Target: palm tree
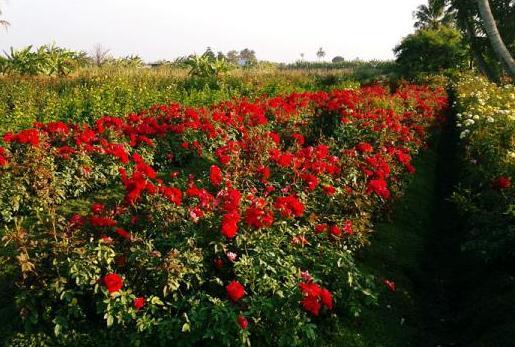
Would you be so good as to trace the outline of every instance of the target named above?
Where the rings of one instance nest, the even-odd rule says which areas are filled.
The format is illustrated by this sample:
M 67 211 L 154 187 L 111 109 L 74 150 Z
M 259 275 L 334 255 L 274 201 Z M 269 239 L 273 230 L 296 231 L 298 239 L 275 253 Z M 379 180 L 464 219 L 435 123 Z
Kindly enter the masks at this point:
M 320 47 L 316 54 L 319 59 L 319 60 L 323 58 L 325 55 L 326 54 L 322 47 Z
M 430 28 L 434 29 L 441 25 L 451 25 L 454 21 L 454 16 L 453 12 L 448 10 L 447 1 L 445 0 L 429 0 L 427 5 L 420 5 L 417 9 L 413 14 L 413 15 L 416 20 L 414 27 L 418 29 L 425 29 Z
M 8 29 L 6 28 L 11 25 L 10 24 L 8 21 L 0 19 L 0 27 L 2 27 L 6 29 Z M 2 15 L 2 11 L 0 9 L 0 16 Z
M 499 61 L 501 61 L 510 75 L 513 81 L 515 81 L 515 61 L 506 47 L 500 35 L 494 18 L 492 14 L 490 6 L 488 0 L 477 0 L 480 15 L 483 21 L 485 30 L 489 39 L 491 45 Z

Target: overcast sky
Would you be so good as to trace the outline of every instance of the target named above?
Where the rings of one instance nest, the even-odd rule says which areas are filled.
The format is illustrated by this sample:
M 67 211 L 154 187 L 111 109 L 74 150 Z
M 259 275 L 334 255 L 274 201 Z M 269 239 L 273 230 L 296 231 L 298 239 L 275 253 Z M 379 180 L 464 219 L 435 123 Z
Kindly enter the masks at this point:
M 96 44 L 101 44 L 117 56 L 137 54 L 149 61 L 160 59 L 170 59 L 196 52 L 201 53 L 209 46 L 216 51 L 240 50 L 247 47 L 255 50 L 258 59 L 285 62 L 296 61 L 303 52 L 306 60 L 315 60 L 318 48 L 323 47 L 327 54 L 325 61 L 339 54 L 347 59 L 361 58 L 393 59 L 392 48 L 405 36 L 413 30 L 412 13 L 423 0 L 262 0 L 258 1 L 230 0 L 144 0 L 0 0 L 4 19 L 11 23 L 10 29 L 0 31 L 0 50 L 6 50 L 12 46 L 17 48 L 31 44 L 38 45 L 54 42 L 58 45 L 78 50 L 91 51 Z

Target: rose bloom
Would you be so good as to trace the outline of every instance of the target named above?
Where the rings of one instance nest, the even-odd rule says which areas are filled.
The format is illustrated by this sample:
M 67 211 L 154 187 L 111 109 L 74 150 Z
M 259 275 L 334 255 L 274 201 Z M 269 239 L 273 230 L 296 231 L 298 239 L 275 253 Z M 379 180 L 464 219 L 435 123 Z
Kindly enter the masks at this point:
M 113 293 L 117 292 L 122 288 L 123 284 L 123 279 L 118 274 L 114 273 L 106 274 L 103 278 L 103 282 L 109 292 L 109 293 Z
M 213 186 L 219 186 L 222 182 L 222 174 L 221 170 L 218 166 L 214 165 L 213 164 L 210 168 L 210 181 Z
M 315 229 L 315 233 L 319 234 L 324 232 L 327 231 L 328 227 L 328 225 L 324 223 L 325 224 L 320 224 L 316 225 Z
M 237 319 L 238 323 L 238 324 L 243 330 L 247 329 L 248 325 L 248 321 L 243 315 L 239 315 Z
M 226 255 L 229 260 L 233 262 L 236 260 L 237 256 L 237 254 L 233 252 L 227 252 Z
M 226 214 L 222 217 L 221 232 L 223 235 L 229 239 L 231 239 L 235 237 L 238 231 L 238 225 L 237 225 L 240 220 L 240 215 L 237 213 L 230 213 Z
M 103 204 L 99 203 L 93 203 L 91 207 L 91 210 L 93 214 L 99 214 L 103 212 L 105 207 Z
M 217 270 L 221 270 L 222 269 L 224 265 L 224 261 L 220 258 L 217 258 L 213 260 L 214 264 L 214 265 Z
M 236 302 L 245 296 L 245 290 L 243 286 L 237 281 L 234 280 L 231 282 L 225 287 L 226 289 L 227 294 L 231 300 L 231 301 Z
M 133 301 L 133 305 L 136 310 L 140 310 L 145 304 L 145 298 L 143 297 L 135 297 Z
M 306 283 L 310 283 L 313 279 L 313 278 L 309 273 L 307 270 L 301 272 L 301 276 L 302 280 L 306 282 Z
M 373 148 L 369 143 L 364 142 L 357 144 L 355 148 L 357 149 L 356 150 L 362 153 L 368 153 L 373 152 Z
M 315 316 L 318 316 L 321 306 L 320 302 L 316 296 L 307 296 L 302 299 L 301 303 L 304 309 L 309 312 Z
M 385 285 L 390 291 L 395 292 L 396 290 L 396 283 L 393 281 L 392 281 L 385 279 L 384 282 Z
M 337 190 L 333 187 L 335 186 L 329 185 L 327 185 L 323 187 L 323 190 L 325 194 L 329 196 L 333 195 L 336 191 Z
M 492 183 L 492 186 L 493 188 L 501 190 L 502 189 L 506 189 L 510 187 L 511 185 L 511 180 L 509 177 L 503 176 L 499 176 L 501 177 L 497 177 Z

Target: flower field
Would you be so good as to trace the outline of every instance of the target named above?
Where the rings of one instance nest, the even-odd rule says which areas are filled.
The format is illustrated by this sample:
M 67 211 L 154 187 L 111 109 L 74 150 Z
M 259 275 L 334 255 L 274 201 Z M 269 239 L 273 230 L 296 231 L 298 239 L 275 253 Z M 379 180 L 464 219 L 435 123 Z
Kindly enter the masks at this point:
M 187 107 L 179 104 L 155 105 L 147 110 L 122 117 L 104 116 L 90 125 L 64 122 L 35 123 L 33 128 L 4 134 L 0 153 L 0 198 L 2 223 L 7 226 L 3 238 L 7 252 L 1 263 L 16 270 L 16 305 L 28 334 L 54 335 L 61 343 L 90 343 L 95 338 L 139 344 L 175 342 L 179 345 L 205 344 L 208 340 L 217 345 L 255 344 L 260 345 L 296 345 L 313 343 L 326 335 L 329 328 L 359 314 L 363 304 L 376 300 L 378 284 L 396 292 L 395 282 L 366 275 L 356 266 L 356 253 L 368 243 L 374 221 L 402 191 L 414 170 L 411 158 L 425 148 L 432 128 L 439 125 L 448 102 L 445 90 L 405 84 L 393 93 L 378 85 L 358 89 L 298 93 L 254 100 L 236 99 L 205 107 Z

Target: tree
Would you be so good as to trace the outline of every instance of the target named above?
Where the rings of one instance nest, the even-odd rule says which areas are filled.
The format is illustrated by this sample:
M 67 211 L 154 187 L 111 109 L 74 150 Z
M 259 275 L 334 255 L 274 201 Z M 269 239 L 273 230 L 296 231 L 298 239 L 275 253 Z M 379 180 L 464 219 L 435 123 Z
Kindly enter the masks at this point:
M 464 35 L 469 44 L 471 60 L 481 73 L 485 75 L 492 81 L 498 81 L 505 65 L 501 64 L 489 41 L 485 26 L 480 14 L 477 1 L 465 0 L 448 0 L 450 4 L 450 8 L 456 15 L 456 25 Z M 490 0 L 489 2 L 492 14 L 496 20 L 497 28 L 507 47 L 512 56 L 515 54 L 515 20 L 515 2 L 512 0 Z
M 477 0 L 477 4 L 479 9 L 479 12 L 483 21 L 485 30 L 489 39 L 491 45 L 499 61 L 505 66 L 506 70 L 510 75 L 513 81 L 515 81 L 515 62 L 513 58 L 508 50 L 501 37 L 494 19 L 488 0 Z
M 217 59 L 222 60 L 227 60 L 227 58 L 222 51 L 218 51 L 217 54 Z
M 337 56 L 332 59 L 332 63 L 338 63 L 343 62 L 346 60 L 341 56 Z
M 254 50 L 251 50 L 247 48 L 241 50 L 239 56 L 240 61 L 243 65 L 244 66 L 248 67 L 257 64 L 257 59 Z
M 91 57 L 95 65 L 100 66 L 104 64 L 108 59 L 110 50 L 104 47 L 100 44 L 96 44 L 98 45 L 95 45 L 91 54 Z
M 445 26 L 440 26 L 435 29 L 425 29 L 419 30 L 403 39 L 401 43 L 394 50 L 396 57 L 396 64 L 401 75 L 410 78 L 416 77 L 418 74 L 443 72 L 445 70 L 459 68 L 466 64 L 467 56 L 467 51 L 466 46 L 459 31 L 453 28 Z
M 448 9 L 447 0 L 429 0 L 427 5 L 420 5 L 417 9 L 413 14 L 416 21 L 414 25 L 416 29 L 436 29 L 440 25 L 451 25 L 454 20 L 454 13 Z
M 316 54 L 319 60 L 323 58 L 326 54 L 322 47 L 320 47 L 317 52 Z
M 301 61 L 303 61 L 305 56 L 305 54 L 304 53 L 300 53 Z
M 207 60 L 216 60 L 216 56 L 211 47 L 207 47 L 206 51 L 202 55 L 209 59 Z
M 229 62 L 233 64 L 238 64 L 239 59 L 239 55 L 238 51 L 234 50 L 232 50 L 227 53 L 226 57 Z
M 10 23 L 8 21 L 0 19 L 0 27 L 2 27 L 6 29 L 10 26 Z M 2 15 L 2 11 L 0 9 L 0 16 Z

